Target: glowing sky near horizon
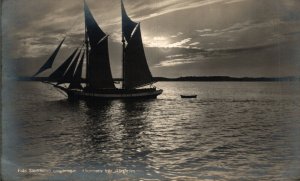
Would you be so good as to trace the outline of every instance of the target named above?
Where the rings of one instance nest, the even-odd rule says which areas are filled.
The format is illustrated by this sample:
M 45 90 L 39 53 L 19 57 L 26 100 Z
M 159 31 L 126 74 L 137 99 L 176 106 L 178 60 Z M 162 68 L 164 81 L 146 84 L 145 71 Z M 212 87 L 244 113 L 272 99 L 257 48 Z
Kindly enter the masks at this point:
M 130 17 L 137 22 L 141 22 L 143 40 L 150 69 L 155 76 L 164 76 L 173 77 L 189 75 L 206 75 L 251 76 L 255 77 L 262 76 L 300 76 L 300 2 L 295 0 L 184 0 L 124 0 L 125 7 Z M 83 32 L 83 5 L 81 0 L 55 0 L 51 1 L 45 0 L 10 0 L 3 2 L 3 49 L 5 62 L 14 64 L 4 64 L 10 72 L 16 72 L 20 75 L 30 75 L 38 69 L 52 52 L 62 38 L 67 34 L 67 39 L 55 65 L 58 66 L 73 49 L 81 44 L 84 39 Z M 119 77 L 121 64 L 120 23 L 120 0 L 87 0 L 91 10 L 100 26 L 110 37 L 110 55 L 113 74 Z

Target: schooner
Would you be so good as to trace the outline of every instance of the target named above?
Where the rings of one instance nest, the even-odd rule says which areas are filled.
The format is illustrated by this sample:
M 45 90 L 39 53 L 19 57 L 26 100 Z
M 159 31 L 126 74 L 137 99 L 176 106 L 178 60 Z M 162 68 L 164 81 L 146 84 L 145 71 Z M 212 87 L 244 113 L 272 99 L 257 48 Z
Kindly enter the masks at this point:
M 121 1 L 122 27 L 122 88 L 116 88 L 112 74 L 110 64 L 108 48 L 108 36 L 99 26 L 93 16 L 85 0 L 84 3 L 85 29 L 85 38 L 84 47 L 76 49 L 48 78 L 46 82 L 63 91 L 72 99 L 87 98 L 116 98 L 120 99 L 125 98 L 155 98 L 164 91 L 153 86 L 152 86 L 155 82 L 150 71 L 145 54 L 142 40 L 140 24 L 131 20 L 127 14 L 122 0 Z M 63 39 L 53 53 L 42 67 L 37 72 L 34 76 L 36 76 L 46 70 L 51 68 L 54 61 L 65 39 Z M 82 77 L 82 72 L 85 60 L 86 70 L 85 81 Z M 150 85 L 150 89 L 144 87 Z

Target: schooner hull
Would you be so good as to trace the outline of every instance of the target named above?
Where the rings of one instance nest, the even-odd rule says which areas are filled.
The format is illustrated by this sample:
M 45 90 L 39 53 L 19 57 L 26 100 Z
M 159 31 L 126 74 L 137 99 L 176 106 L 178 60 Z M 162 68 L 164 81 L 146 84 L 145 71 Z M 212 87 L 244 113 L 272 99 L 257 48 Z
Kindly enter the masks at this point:
M 153 99 L 157 98 L 158 95 L 162 94 L 163 90 L 143 89 L 137 90 L 139 91 L 133 90 L 121 90 L 115 89 L 117 90 L 108 90 L 102 91 L 96 92 L 98 91 L 93 92 L 89 91 L 89 92 L 81 90 L 68 90 L 64 91 L 68 94 L 68 98 L 71 99 L 119 99 Z

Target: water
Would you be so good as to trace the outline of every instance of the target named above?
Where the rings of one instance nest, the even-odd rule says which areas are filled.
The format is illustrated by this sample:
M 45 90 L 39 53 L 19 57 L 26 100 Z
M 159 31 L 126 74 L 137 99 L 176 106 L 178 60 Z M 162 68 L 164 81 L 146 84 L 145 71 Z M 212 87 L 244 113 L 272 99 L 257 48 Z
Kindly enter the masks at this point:
M 3 138 L 2 171 L 5 179 L 10 180 L 296 180 L 300 178 L 300 83 L 266 83 L 260 82 L 252 83 L 230 82 L 168 82 L 158 83 L 157 87 L 164 88 L 164 93 L 155 100 L 126 101 L 116 100 L 112 101 L 92 102 L 81 101 L 75 102 L 68 102 L 63 96 L 48 85 L 37 83 L 16 82 L 15 84 L 6 84 L 3 93 Z M 181 99 L 179 94 L 198 94 L 197 99 Z M 37 173 L 29 173 L 30 169 L 48 169 L 46 170 L 35 170 Z

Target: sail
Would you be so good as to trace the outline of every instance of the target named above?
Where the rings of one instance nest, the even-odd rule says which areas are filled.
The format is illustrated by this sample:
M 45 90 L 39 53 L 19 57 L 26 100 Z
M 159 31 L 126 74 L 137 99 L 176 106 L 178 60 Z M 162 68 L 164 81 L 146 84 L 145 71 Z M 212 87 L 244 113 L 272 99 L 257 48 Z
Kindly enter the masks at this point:
M 75 58 L 74 59 L 72 63 L 64 75 L 62 80 L 58 83 L 65 83 L 70 82 L 74 79 L 73 78 L 75 72 L 76 66 L 78 62 L 79 56 L 80 58 L 81 51 L 79 51 L 79 52 Z
M 107 35 L 101 30 L 101 29 L 98 25 L 91 12 L 86 2 L 84 0 L 84 6 L 85 20 L 85 24 L 89 40 L 91 47 L 91 48 L 95 48 L 100 40 Z
M 81 59 L 78 65 L 72 80 L 69 87 L 71 89 L 76 89 L 74 88 L 82 89 L 81 82 L 82 69 L 83 65 L 84 57 L 85 53 L 83 53 L 81 57 Z
M 125 72 L 124 74 L 125 88 L 128 89 L 135 88 L 143 86 L 148 85 L 155 82 L 149 69 L 146 58 L 143 46 L 140 27 L 140 24 L 138 24 L 133 35 L 128 43 L 127 47 L 125 49 L 125 58 L 124 56 L 125 62 L 124 68 Z
M 88 73 L 87 82 L 90 88 L 97 89 L 106 89 L 115 88 L 114 82 L 112 76 L 109 57 L 108 46 L 108 37 L 101 29 L 98 25 L 93 16 L 85 1 L 84 3 L 85 21 L 87 33 L 91 49 L 88 53 L 87 70 Z
M 123 0 L 121 0 L 121 4 L 122 16 L 122 31 L 125 38 L 128 43 L 131 37 L 131 35 L 133 31 L 137 25 L 138 23 L 132 21 L 128 16 L 125 9 L 123 2 Z
M 112 76 L 110 65 L 108 47 L 108 36 L 106 36 L 93 48 L 90 51 L 89 56 L 89 60 L 88 69 L 89 73 L 88 82 L 90 87 L 94 89 L 106 89 L 115 88 L 114 82 Z
M 53 53 L 46 62 L 39 70 L 36 74 L 33 75 L 35 76 L 52 67 L 54 61 L 63 43 L 65 39 L 65 37 L 58 46 Z
M 65 73 L 70 65 L 74 57 L 78 50 L 79 49 L 76 49 L 59 68 L 58 68 L 49 76 L 49 80 L 52 81 L 58 81 L 62 79 L 64 74 L 65 74 Z

